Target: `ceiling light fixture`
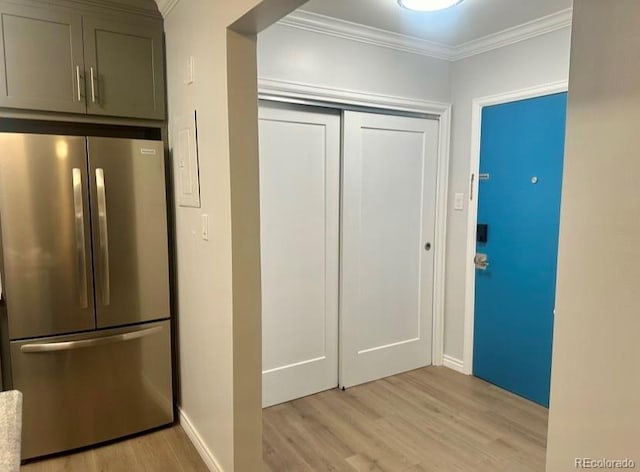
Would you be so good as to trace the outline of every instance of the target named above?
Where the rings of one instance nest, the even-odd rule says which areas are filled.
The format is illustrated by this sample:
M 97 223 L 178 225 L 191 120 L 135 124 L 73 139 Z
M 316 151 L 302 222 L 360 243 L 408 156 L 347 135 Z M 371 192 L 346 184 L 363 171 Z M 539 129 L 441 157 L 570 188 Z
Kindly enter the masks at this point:
M 464 0 L 397 0 L 399 5 L 404 8 L 411 10 L 425 12 L 429 12 L 441 10 L 449 8 L 454 6 L 462 2 Z

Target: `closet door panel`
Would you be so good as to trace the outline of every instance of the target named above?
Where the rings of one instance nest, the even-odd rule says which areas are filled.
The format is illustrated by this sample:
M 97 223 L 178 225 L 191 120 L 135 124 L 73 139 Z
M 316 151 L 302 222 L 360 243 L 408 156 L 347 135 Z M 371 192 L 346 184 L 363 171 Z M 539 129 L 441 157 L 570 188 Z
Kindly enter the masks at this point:
M 341 370 L 340 386 L 348 387 L 431 364 L 433 282 L 435 213 L 438 121 L 432 120 L 351 112 L 346 112 L 344 117 L 342 254 L 341 265 Z
M 268 406 L 335 387 L 338 383 L 338 290 L 340 115 L 309 107 L 298 107 L 261 103 L 259 116 L 260 157 L 263 351 L 263 405 Z

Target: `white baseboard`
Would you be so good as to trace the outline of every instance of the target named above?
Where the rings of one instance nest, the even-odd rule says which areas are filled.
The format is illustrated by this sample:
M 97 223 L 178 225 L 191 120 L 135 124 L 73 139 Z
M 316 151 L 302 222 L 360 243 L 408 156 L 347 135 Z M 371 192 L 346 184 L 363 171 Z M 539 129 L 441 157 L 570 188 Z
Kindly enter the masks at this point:
M 464 374 L 466 374 L 463 361 L 452 357 L 445 354 L 443 357 L 443 366 Z
M 186 414 L 179 408 L 178 408 L 180 424 L 203 460 L 211 472 L 223 472 L 223 468 L 219 464 L 210 450 L 206 445 L 198 432 Z

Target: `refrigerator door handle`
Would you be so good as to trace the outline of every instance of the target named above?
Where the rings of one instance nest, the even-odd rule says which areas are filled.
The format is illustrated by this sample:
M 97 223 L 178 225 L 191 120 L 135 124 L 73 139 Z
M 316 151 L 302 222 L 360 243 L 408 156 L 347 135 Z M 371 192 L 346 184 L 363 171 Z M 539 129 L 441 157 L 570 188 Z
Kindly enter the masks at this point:
M 109 256 L 108 227 L 106 201 L 106 193 L 104 169 L 98 167 L 95 171 L 97 196 L 98 216 L 99 238 L 102 275 L 101 273 L 102 291 L 102 302 L 105 306 L 110 304 L 110 285 Z
M 127 341 L 143 338 L 159 332 L 164 328 L 161 326 L 155 326 L 150 328 L 119 334 L 88 339 L 73 341 L 46 343 L 41 343 L 25 344 L 20 347 L 21 352 L 26 353 L 41 353 L 63 351 L 73 350 L 100 346 Z
M 86 250 L 84 226 L 84 215 L 82 185 L 82 176 L 80 168 L 72 168 L 72 177 L 74 208 L 75 234 L 75 238 L 78 269 L 77 267 L 78 281 L 77 279 L 80 297 L 80 304 L 81 308 L 88 308 L 87 282 L 86 261 Z

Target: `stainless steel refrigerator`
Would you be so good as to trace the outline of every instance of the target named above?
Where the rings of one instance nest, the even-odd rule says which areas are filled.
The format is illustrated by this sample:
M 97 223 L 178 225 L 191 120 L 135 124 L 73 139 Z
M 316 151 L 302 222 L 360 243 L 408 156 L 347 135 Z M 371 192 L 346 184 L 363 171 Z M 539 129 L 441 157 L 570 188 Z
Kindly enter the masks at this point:
M 8 345 L 4 350 L 11 359 L 3 359 L 3 367 L 11 370 L 11 387 L 23 391 L 23 460 L 105 441 L 173 422 L 173 414 L 167 226 L 163 146 L 161 142 L 93 137 L 0 133 L 0 201 L 2 301 Z

